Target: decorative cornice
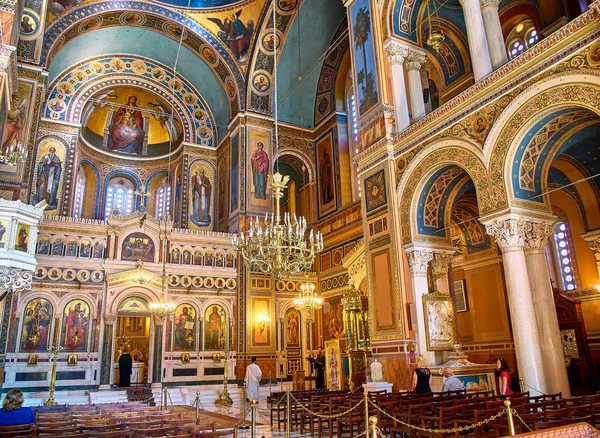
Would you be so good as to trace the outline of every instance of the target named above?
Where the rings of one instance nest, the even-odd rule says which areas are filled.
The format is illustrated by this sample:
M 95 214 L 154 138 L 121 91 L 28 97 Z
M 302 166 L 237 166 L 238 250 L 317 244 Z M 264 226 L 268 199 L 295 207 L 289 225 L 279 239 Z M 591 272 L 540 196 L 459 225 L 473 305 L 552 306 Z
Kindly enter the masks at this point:
M 424 249 L 416 250 L 408 249 L 406 251 L 409 265 L 411 273 L 414 277 L 419 276 L 426 276 L 427 272 L 428 264 L 433 258 L 433 252 Z

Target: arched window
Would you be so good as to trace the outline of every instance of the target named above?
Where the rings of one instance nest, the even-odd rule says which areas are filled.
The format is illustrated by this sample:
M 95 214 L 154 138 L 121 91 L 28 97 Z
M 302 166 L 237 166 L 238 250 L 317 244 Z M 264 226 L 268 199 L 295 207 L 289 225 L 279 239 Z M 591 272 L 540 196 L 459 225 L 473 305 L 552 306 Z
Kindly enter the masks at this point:
M 168 183 L 166 178 L 158 185 L 156 192 L 156 201 L 155 214 L 156 218 L 160 220 L 169 215 L 171 203 L 171 187 Z
M 80 168 L 77 173 L 77 177 L 75 193 L 73 208 L 73 217 L 78 218 L 82 216 L 83 203 L 86 185 L 86 176 L 84 171 Z
M 539 38 L 539 33 L 536 29 L 532 20 L 528 19 L 517 24 L 510 33 L 507 39 L 507 48 L 508 54 L 511 59 L 517 56 L 538 42 Z
M 109 182 L 106 194 L 105 209 L 105 218 L 111 215 L 124 216 L 133 212 L 134 208 L 134 184 L 130 180 L 120 177 L 110 180 Z
M 353 158 L 359 153 L 357 108 L 356 99 L 352 82 L 351 72 L 348 76 L 346 90 L 346 105 L 348 121 L 348 132 L 350 156 L 350 164 L 353 183 L 352 185 L 354 194 L 353 198 L 361 198 L 362 194 L 361 189 L 361 184 L 360 179 L 357 174 L 357 169 L 353 162 Z
M 558 222 L 554 228 L 554 248 L 557 271 L 562 290 L 571 291 L 575 290 L 577 288 L 573 263 L 572 253 L 570 246 L 569 231 L 567 225 L 563 222 Z

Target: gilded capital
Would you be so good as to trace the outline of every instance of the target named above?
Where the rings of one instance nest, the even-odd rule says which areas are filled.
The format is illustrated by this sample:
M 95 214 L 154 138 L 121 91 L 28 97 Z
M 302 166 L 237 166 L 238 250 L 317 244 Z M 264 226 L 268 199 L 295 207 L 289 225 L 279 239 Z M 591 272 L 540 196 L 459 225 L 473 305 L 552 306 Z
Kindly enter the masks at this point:
M 106 314 L 105 313 L 104 318 L 105 325 L 114 325 L 117 319 L 117 315 L 115 314 Z
M 478 0 L 480 1 L 481 9 L 483 10 L 490 7 L 493 8 L 498 9 L 499 5 L 499 0 Z
M 600 237 L 595 238 L 597 239 L 587 241 L 587 244 L 590 250 L 591 250 L 595 253 L 596 257 L 600 257 Z
M 437 277 L 442 276 L 447 276 L 450 265 L 452 259 L 451 255 L 444 253 L 434 253 L 433 258 L 431 265 L 433 274 Z
M 427 60 L 426 56 L 416 51 L 410 50 L 408 53 L 405 63 L 406 67 L 409 71 L 414 70 L 420 70 L 422 66 Z
M 522 219 L 507 219 L 505 220 L 496 220 L 489 224 L 485 224 L 486 231 L 489 235 L 494 237 L 502 252 L 507 252 L 523 250 L 525 246 L 525 239 L 527 230 L 530 223 Z
M 401 45 L 393 42 L 389 42 L 385 47 L 385 51 L 389 61 L 390 65 L 401 65 L 408 56 L 408 49 Z
M 429 251 L 425 250 L 414 250 L 410 251 L 407 251 L 407 256 L 410 269 L 413 276 L 425 276 L 427 273 L 428 264 L 433 258 L 433 253 Z
M 536 223 L 530 222 L 527 228 L 525 242 L 525 246 L 529 253 L 537 253 L 544 252 L 546 244 L 549 238 L 553 232 L 553 225 L 549 223 Z

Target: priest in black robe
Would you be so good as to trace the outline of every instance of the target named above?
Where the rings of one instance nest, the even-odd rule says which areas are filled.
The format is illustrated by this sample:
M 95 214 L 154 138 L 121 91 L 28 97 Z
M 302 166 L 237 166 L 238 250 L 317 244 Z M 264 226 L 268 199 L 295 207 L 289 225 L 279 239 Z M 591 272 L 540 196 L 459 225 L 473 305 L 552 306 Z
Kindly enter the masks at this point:
M 119 386 L 122 387 L 130 387 L 131 385 L 132 363 L 133 365 L 132 357 L 125 347 L 119 359 L 119 377 L 120 375 Z
M 321 347 L 319 347 L 319 351 L 317 356 L 314 362 L 314 368 L 316 372 L 316 389 L 325 389 L 325 369 L 326 363 L 324 349 Z

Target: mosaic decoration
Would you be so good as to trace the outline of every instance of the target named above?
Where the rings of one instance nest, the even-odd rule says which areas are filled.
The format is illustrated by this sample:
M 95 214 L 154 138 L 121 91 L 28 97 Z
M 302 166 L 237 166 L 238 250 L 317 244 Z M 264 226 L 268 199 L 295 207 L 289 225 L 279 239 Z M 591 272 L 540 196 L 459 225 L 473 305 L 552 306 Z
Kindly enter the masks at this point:
M 166 20 L 182 25 L 186 30 L 182 43 L 191 50 L 197 53 L 202 57 L 202 47 L 213 47 L 217 52 L 219 59 L 213 69 L 216 76 L 224 85 L 227 77 L 232 77 L 237 87 L 239 98 L 239 104 L 236 100 L 232 114 L 241 108 L 245 107 L 246 88 L 242 73 L 236 61 L 227 49 L 223 47 L 219 39 L 213 35 L 199 23 L 175 10 L 156 4 L 137 1 L 125 1 L 123 2 L 103 2 L 101 6 L 94 4 L 84 5 L 68 12 L 49 26 L 45 33 L 40 64 L 44 66 L 49 65 L 52 58 L 66 43 L 80 34 L 79 24 L 82 17 L 91 17 L 98 18 L 100 22 L 97 26 L 91 22 L 88 30 L 92 30 L 97 27 L 109 27 L 119 23 L 121 16 L 130 25 L 144 26 L 160 32 L 179 42 L 181 35 L 176 36 L 167 32 L 163 27 Z M 129 10 L 123 13 L 123 9 Z
M 382 169 L 373 175 L 365 179 L 364 181 L 366 205 L 366 212 L 369 213 L 378 208 L 387 204 L 387 196 L 385 178 L 385 171 Z
M 349 45 L 349 39 L 344 37 L 348 29 L 347 20 L 344 20 L 334 35 L 322 67 L 317 87 L 317 96 L 315 101 L 314 122 L 316 126 L 330 115 L 335 109 L 335 87 L 340 66 L 347 52 Z
M 452 167 L 449 169 L 444 169 L 434 180 L 433 184 L 429 183 L 430 186 L 426 196 L 423 214 L 423 222 L 425 226 L 430 227 L 438 228 L 439 224 L 438 217 L 443 195 L 448 188 L 451 182 L 464 174 L 464 170 L 458 167 Z
M 350 7 L 350 14 L 351 37 L 353 44 L 355 80 L 355 87 L 357 98 L 359 118 L 363 116 L 378 103 L 379 99 L 378 92 L 378 77 L 376 62 L 375 47 L 369 0 L 356 0 Z
M 160 84 L 161 88 L 155 87 L 153 91 L 168 102 L 173 103 L 175 111 L 183 107 L 179 112 L 180 121 L 184 124 L 184 133 L 191 127 L 194 133 L 186 134 L 184 140 L 208 146 L 213 146 L 215 136 L 214 129 L 215 123 L 207 104 L 194 87 L 182 78 L 173 76 L 172 70 L 147 58 L 135 57 L 98 57 L 87 61 L 59 77 L 51 84 L 44 116 L 53 120 L 79 122 L 84 110 L 82 95 L 87 97 L 103 88 L 118 85 L 114 82 L 107 82 L 107 74 L 128 75 L 128 83 L 132 85 L 137 84 L 131 80 L 131 75 L 139 79 L 138 87 L 148 87 L 148 82 Z M 95 90 L 89 86 L 94 82 L 101 83 Z M 178 99 L 172 100 L 173 94 Z M 101 96 L 101 100 L 109 96 Z

